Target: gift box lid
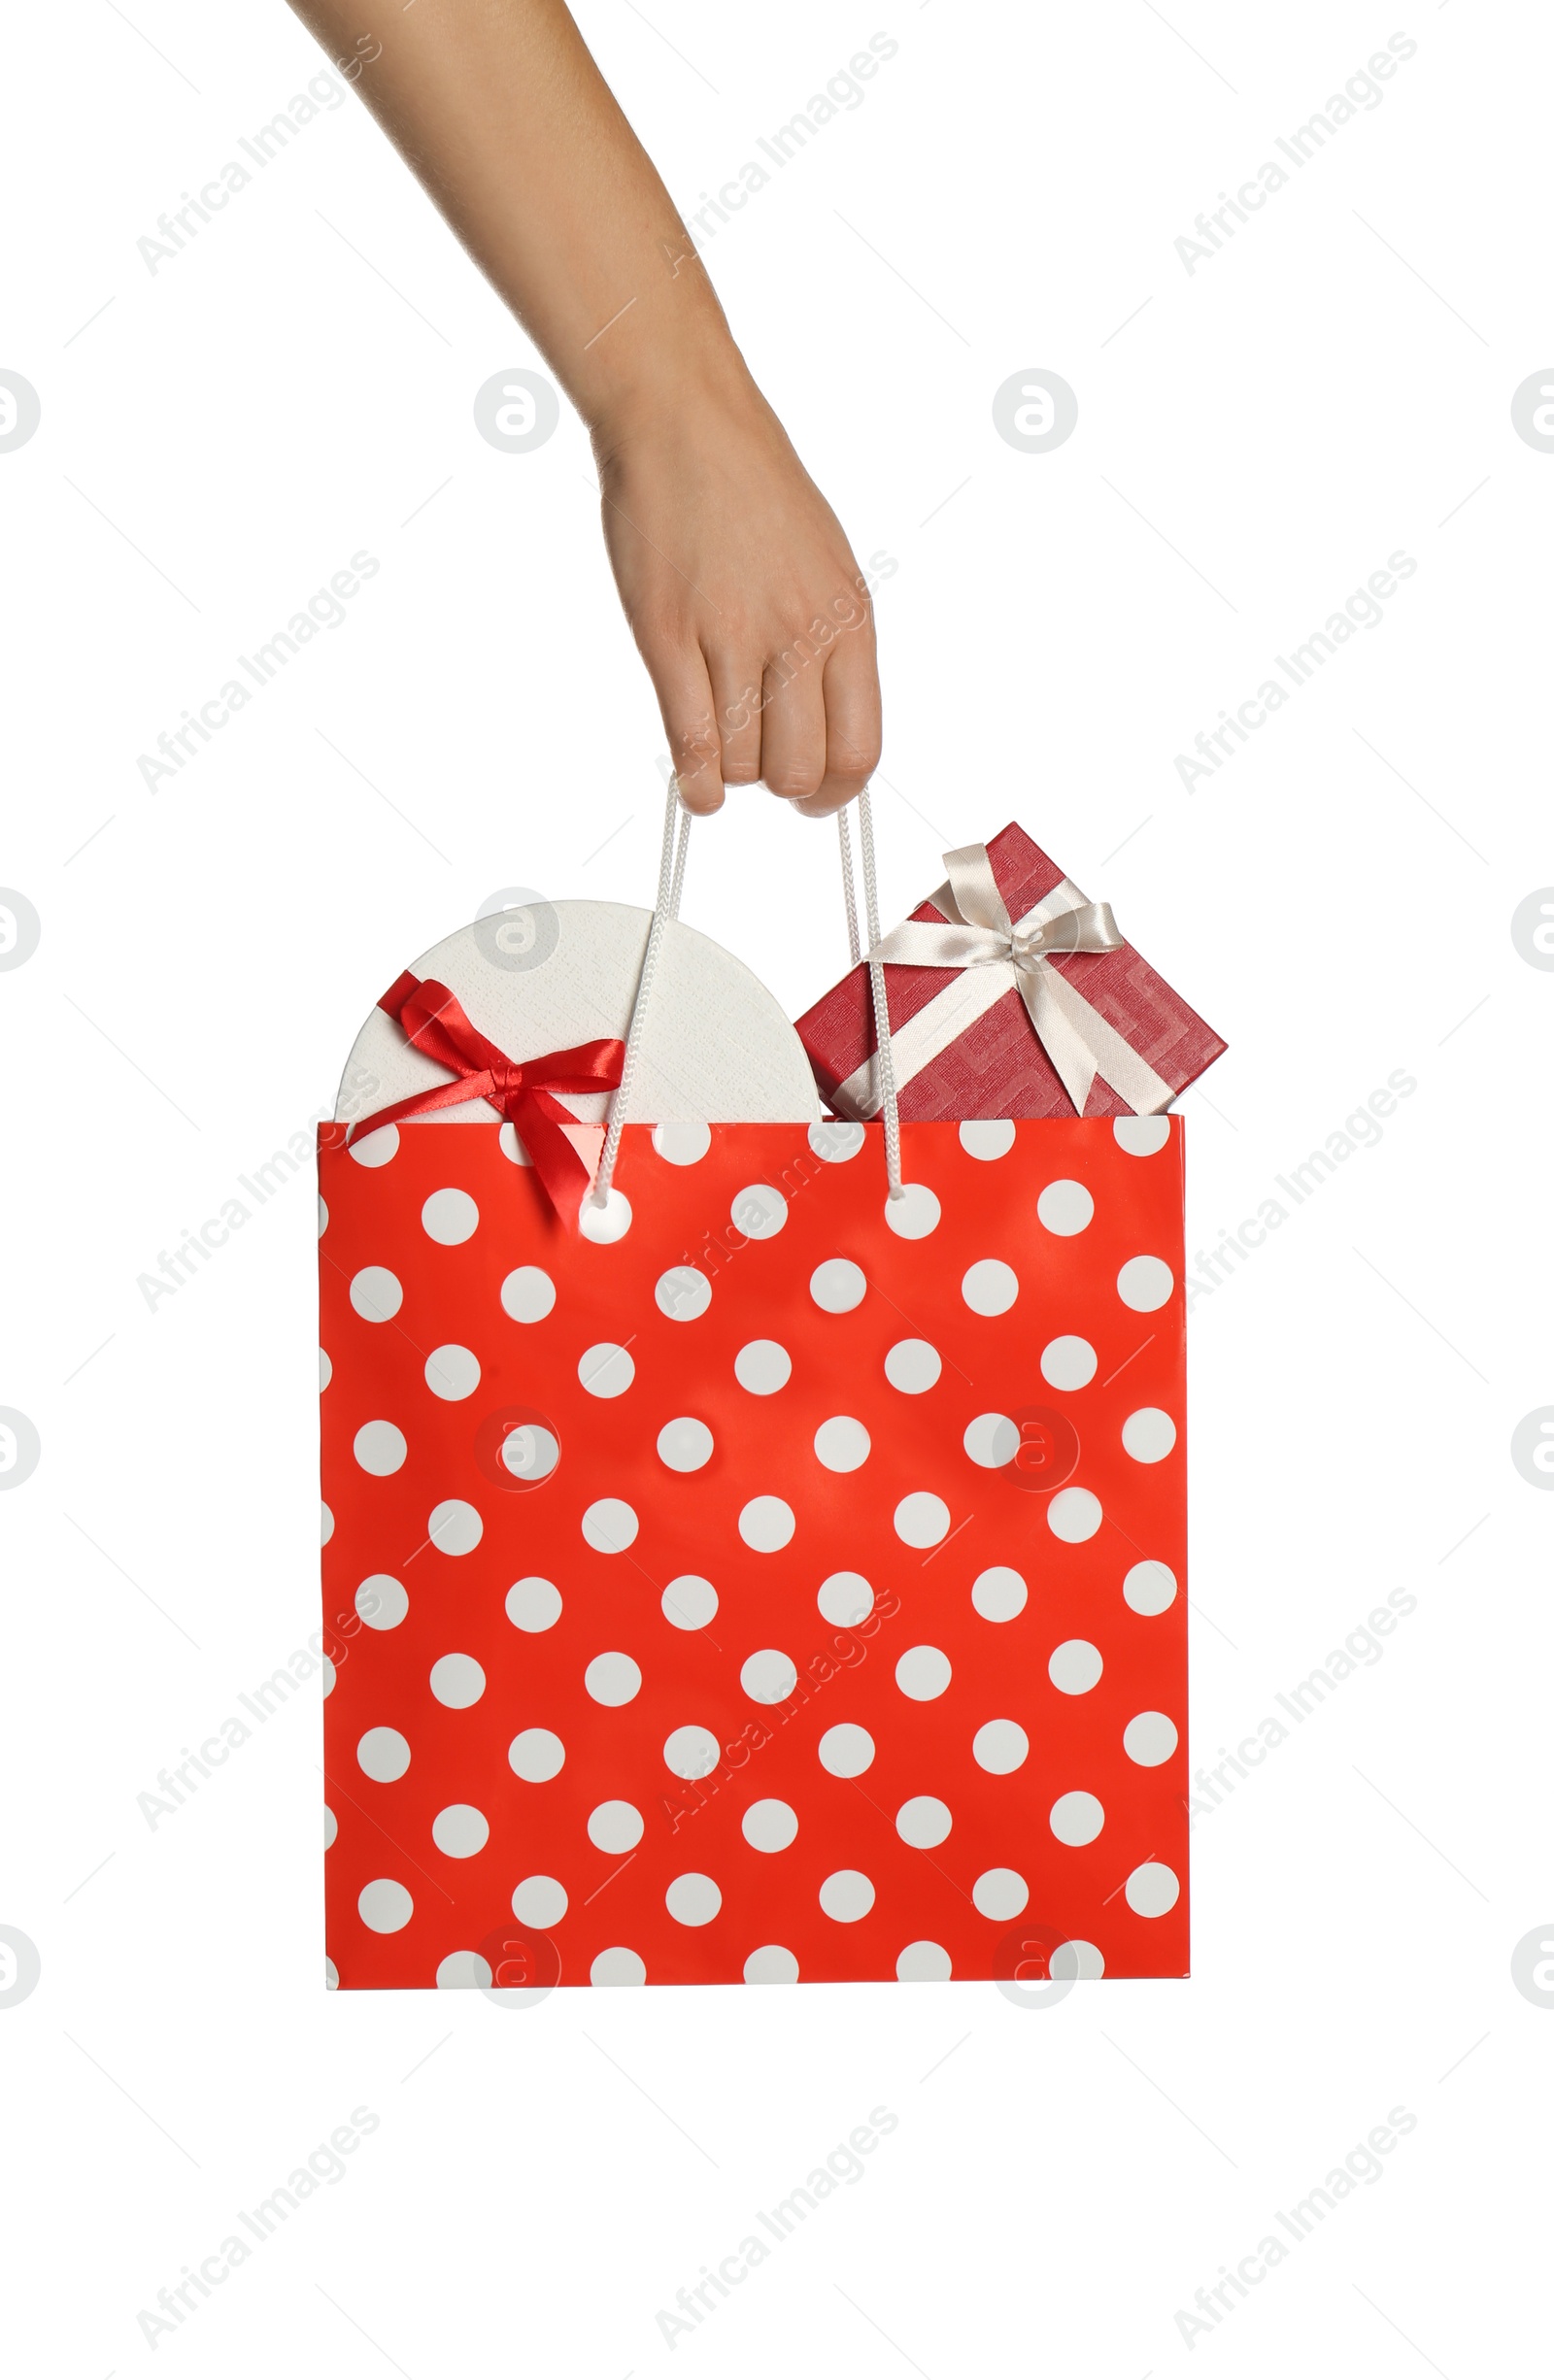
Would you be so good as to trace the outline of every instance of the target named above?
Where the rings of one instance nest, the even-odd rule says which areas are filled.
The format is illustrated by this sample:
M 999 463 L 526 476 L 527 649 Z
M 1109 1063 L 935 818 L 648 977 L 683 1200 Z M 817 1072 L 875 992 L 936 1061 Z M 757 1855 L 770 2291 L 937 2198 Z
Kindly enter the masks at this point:
M 536 899 L 527 907 L 488 915 L 439 942 L 415 961 L 411 976 L 448 986 L 482 1032 L 517 1063 L 603 1036 L 624 1039 L 628 1031 L 651 923 L 651 912 L 617 903 Z M 819 1121 L 822 1110 L 793 1028 L 773 995 L 742 961 L 705 935 L 677 921 L 664 923 L 654 994 L 642 1029 L 630 1113 L 635 1122 Z M 399 1022 L 379 1006 L 372 1010 L 355 1040 L 342 1084 L 335 1115 L 350 1121 L 449 1080 L 449 1070 L 412 1044 Z M 430 1111 L 436 1123 L 491 1122 L 497 1112 L 482 1097 Z M 603 1123 L 608 1093 L 562 1094 L 566 1108 L 582 1122 Z
M 914 1121 L 1073 1115 L 1073 1106 L 1014 985 L 962 1023 L 951 989 L 966 980 L 941 967 L 888 964 L 884 968 L 901 1117 Z M 1163 1093 L 1180 1094 L 1228 1046 L 1131 945 L 1116 950 L 1056 953 L 1049 962 L 1160 1080 Z M 861 962 L 797 1020 L 796 1026 L 823 1096 L 841 1114 L 876 1113 L 868 1078 L 875 1041 L 868 970 Z M 985 846 L 997 888 L 1017 925 L 1066 882 L 1063 869 L 1013 822 Z M 1104 1077 L 1098 1071 L 1083 1111 L 1089 1116 L 1124 1115 L 1137 1111 Z M 935 894 L 911 913 L 915 923 L 941 924 L 947 912 Z

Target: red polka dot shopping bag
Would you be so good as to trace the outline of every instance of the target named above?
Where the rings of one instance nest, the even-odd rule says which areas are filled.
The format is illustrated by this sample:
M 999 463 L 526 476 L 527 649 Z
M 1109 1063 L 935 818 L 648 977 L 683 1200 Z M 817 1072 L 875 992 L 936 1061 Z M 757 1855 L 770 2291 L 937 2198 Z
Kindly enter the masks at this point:
M 1174 1976 L 1187 1972 L 1183 1125 L 1162 1113 L 898 1121 L 890 1030 L 881 1039 L 878 1124 L 831 1067 L 828 1119 L 784 1045 L 766 1118 L 713 1121 L 686 1106 L 717 1094 L 679 1069 L 684 825 L 652 920 L 615 909 L 606 937 L 623 950 L 621 1000 L 599 995 L 598 920 L 581 921 L 592 1015 L 631 1029 L 550 1047 L 542 980 L 573 937 L 557 903 L 554 948 L 521 966 L 402 977 L 381 1003 L 357 1111 L 320 1131 L 324 1615 L 334 1681 L 324 1703 L 329 1979 L 343 1989 Z M 881 940 L 866 840 L 869 953 L 880 1017 L 894 935 Z M 1026 918 L 945 930 L 1027 937 L 1026 973 L 1060 969 L 1030 950 Z M 991 963 L 965 946 L 927 964 L 956 971 Z

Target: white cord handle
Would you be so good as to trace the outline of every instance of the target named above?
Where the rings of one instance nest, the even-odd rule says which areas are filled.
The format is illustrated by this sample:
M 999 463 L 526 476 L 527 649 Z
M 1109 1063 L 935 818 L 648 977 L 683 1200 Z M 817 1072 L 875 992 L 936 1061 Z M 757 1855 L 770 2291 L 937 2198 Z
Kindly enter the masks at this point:
M 657 898 L 629 1025 L 621 1079 L 611 1100 L 604 1143 L 590 1203 L 601 1209 L 608 1199 L 639 1059 L 641 1036 L 665 923 L 678 918 L 692 818 L 680 802 L 677 783 L 671 781 L 667 795 Z M 883 963 L 871 955 L 868 961 L 878 1057 L 889 1193 L 892 1200 L 902 1196 L 897 1098 Z M 870 954 L 880 942 L 876 869 L 869 792 L 866 787 L 858 798 L 866 922 Z M 837 817 L 850 950 L 854 965 L 861 958 L 846 808 Z
M 902 1123 L 895 1097 L 895 1051 L 890 1045 L 890 1003 L 885 995 L 885 961 L 875 958 L 881 937 L 881 892 L 873 866 L 873 813 L 868 807 L 868 786 L 860 794 L 860 847 L 863 853 L 863 922 L 868 929 L 868 989 L 873 996 L 873 1043 L 881 1085 L 881 1107 L 885 1121 L 885 1183 L 892 1198 L 902 1194 Z M 852 920 L 852 868 L 845 871 L 850 927 L 857 941 L 857 924 Z

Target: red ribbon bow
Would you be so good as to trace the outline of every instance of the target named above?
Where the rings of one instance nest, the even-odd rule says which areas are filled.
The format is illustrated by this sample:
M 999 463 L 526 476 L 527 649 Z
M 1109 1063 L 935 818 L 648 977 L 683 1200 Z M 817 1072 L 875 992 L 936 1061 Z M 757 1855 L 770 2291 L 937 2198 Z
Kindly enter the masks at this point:
M 400 1023 L 412 1045 L 434 1061 L 453 1070 L 456 1079 L 413 1094 L 353 1124 L 346 1138 L 446 1106 L 481 1097 L 499 1110 L 521 1138 L 554 1208 L 565 1218 L 573 1218 L 590 1184 L 589 1170 L 561 1127 L 576 1121 L 553 1093 L 608 1090 L 620 1086 L 625 1048 L 620 1039 L 601 1039 L 515 1063 L 472 1024 L 453 991 L 436 980 L 420 981 L 407 970 L 380 999 L 378 1006 Z

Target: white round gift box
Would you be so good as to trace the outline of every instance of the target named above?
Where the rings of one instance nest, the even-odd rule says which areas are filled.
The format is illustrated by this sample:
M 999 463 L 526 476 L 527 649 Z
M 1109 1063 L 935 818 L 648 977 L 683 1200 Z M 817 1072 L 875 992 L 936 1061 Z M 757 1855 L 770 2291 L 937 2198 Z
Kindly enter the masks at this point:
M 824 1113 L 803 1046 L 776 999 L 742 961 L 692 926 L 665 921 L 641 1032 L 627 1122 L 819 1122 Z M 517 1063 L 599 1038 L 626 1038 L 647 944 L 652 913 L 612 902 L 537 900 L 527 908 L 505 909 L 459 929 L 416 959 L 409 972 L 444 984 L 456 996 L 473 1025 Z M 353 1122 L 449 1079 L 449 1071 L 412 1046 L 397 1020 L 375 1007 L 355 1040 L 337 1099 L 336 1118 Z M 498 1113 L 482 1098 L 431 1110 L 427 1122 L 490 1123 Z M 609 1093 L 557 1094 L 580 1123 L 603 1123 Z

